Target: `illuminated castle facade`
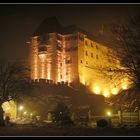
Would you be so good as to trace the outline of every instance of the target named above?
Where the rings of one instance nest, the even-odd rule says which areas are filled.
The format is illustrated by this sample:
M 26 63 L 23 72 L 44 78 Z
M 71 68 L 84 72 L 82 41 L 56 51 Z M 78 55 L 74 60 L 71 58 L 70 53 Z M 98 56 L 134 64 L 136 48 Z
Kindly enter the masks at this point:
M 94 93 L 98 94 L 102 94 L 106 97 L 108 97 L 112 94 L 117 94 L 121 89 L 125 89 L 128 87 L 126 78 L 121 76 L 118 74 L 114 77 L 111 75 L 107 75 L 102 72 L 101 73 L 101 69 L 105 69 L 106 67 L 110 67 L 116 66 L 121 67 L 119 59 L 115 56 L 115 52 L 110 48 L 96 41 L 86 32 L 74 26 L 75 25 L 64 27 L 58 22 L 56 18 L 52 17 L 43 21 L 42 23 L 33 35 L 30 42 L 30 61 L 31 75 L 31 79 L 35 81 L 39 81 L 41 79 L 45 79 L 47 83 L 47 81 L 51 81 L 55 83 L 61 82 L 70 84 L 72 83 L 76 84 L 81 83 L 89 87 Z M 114 54 L 114 58 L 110 54 Z

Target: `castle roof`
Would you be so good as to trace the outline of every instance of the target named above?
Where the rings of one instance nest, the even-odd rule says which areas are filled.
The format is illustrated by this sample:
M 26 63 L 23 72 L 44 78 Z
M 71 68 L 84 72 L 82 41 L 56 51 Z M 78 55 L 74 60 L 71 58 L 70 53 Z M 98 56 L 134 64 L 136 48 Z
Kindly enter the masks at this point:
M 101 36 L 103 35 L 99 36 L 95 36 L 84 30 L 80 28 L 75 25 L 64 26 L 61 24 L 60 23 L 56 17 L 54 16 L 50 17 L 49 17 L 43 20 L 39 26 L 33 34 L 32 36 L 38 36 L 48 33 L 52 33 L 54 32 L 59 33 L 63 35 L 70 34 L 77 32 L 80 32 L 86 35 L 87 37 L 88 38 L 99 43 L 103 45 L 107 45 L 108 47 L 111 46 L 110 43 L 109 39 L 104 36 L 105 35 Z
M 81 29 L 75 25 L 64 26 L 60 24 L 60 23 L 54 15 L 53 17 L 49 17 L 43 20 L 37 29 L 33 34 L 33 36 L 37 36 L 42 35 L 47 33 L 51 33 L 56 32 L 62 34 L 70 34 L 76 32 L 80 32 L 84 34 L 88 35 L 89 33 L 82 29 Z

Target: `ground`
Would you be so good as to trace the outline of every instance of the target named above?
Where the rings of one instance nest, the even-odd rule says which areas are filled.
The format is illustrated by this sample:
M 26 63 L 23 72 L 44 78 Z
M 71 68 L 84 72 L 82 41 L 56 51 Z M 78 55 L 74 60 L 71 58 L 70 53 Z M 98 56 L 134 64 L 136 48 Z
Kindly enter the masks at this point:
M 18 126 L 1 127 L 0 128 L 0 136 L 140 136 L 140 128 L 84 128 L 72 127 L 54 128 L 55 127 L 50 128 L 46 126 L 37 127 L 35 126 L 30 126 L 16 125 Z

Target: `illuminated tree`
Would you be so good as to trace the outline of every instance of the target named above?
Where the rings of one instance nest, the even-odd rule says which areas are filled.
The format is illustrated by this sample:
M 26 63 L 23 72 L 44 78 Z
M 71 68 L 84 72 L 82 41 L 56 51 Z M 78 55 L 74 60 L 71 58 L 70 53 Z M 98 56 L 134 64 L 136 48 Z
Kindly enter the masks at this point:
M 3 103 L 4 102 L 10 100 L 12 97 L 12 99 L 16 99 L 18 94 L 19 93 L 27 88 L 27 85 L 29 88 L 28 80 L 27 82 L 28 76 L 28 71 L 29 71 L 26 67 L 21 64 L 13 63 L 6 63 L 6 62 L 1 60 L 0 63 L 0 110 L 1 114 L 0 117 L 4 116 L 3 115 L 2 111 L 2 107 L 1 107 Z
M 130 17 L 125 23 L 120 24 L 113 24 L 112 27 L 113 36 L 114 35 L 116 40 L 114 40 L 114 44 L 118 44 L 116 46 L 117 55 L 121 58 L 121 62 L 122 64 L 125 68 L 121 70 L 119 69 L 117 70 L 116 68 L 116 71 L 120 72 L 123 74 L 129 75 L 128 76 L 130 80 L 131 80 L 135 87 L 135 89 L 139 90 L 140 82 L 140 15 L 138 15 L 134 17 Z
M 131 88 L 127 91 L 122 91 L 121 94 L 119 94 L 109 99 L 112 103 L 120 103 L 117 105 L 123 108 L 131 109 L 135 110 L 136 107 L 139 107 L 139 102 L 136 102 L 139 100 L 135 100 L 140 98 L 139 94 L 138 94 L 140 90 L 140 47 L 140 15 L 137 15 L 133 17 L 129 17 L 125 22 L 121 23 L 116 23 L 111 25 L 111 30 L 113 34 L 113 38 L 112 41 L 113 45 L 113 49 L 115 49 L 117 58 L 120 58 L 120 63 L 122 67 L 118 67 L 114 65 L 115 66 L 110 69 L 108 68 L 105 69 L 109 72 L 113 74 L 111 75 L 114 76 L 116 74 L 120 75 L 120 77 L 125 76 L 129 79 Z M 135 106 L 134 104 L 135 101 Z

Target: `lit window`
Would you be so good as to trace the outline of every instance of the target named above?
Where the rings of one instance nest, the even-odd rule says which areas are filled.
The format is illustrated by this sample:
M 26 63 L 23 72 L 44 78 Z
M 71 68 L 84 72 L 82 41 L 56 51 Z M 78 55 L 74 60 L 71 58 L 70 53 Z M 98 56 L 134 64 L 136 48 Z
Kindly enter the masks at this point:
M 98 49 L 98 45 L 96 45 L 96 49 Z
M 85 45 L 88 46 L 88 41 L 85 41 Z
M 62 46 L 59 46 L 58 44 L 57 49 L 58 51 L 62 51 Z
M 58 35 L 57 36 L 57 40 L 58 40 L 62 41 L 62 37 Z
M 93 53 L 91 53 L 91 57 L 93 58 Z
M 72 38 L 70 37 L 65 37 L 65 40 L 68 41 Z
M 66 60 L 66 64 L 68 64 L 72 63 L 72 60 L 69 56 Z
M 96 55 L 96 59 L 99 59 L 98 55 Z
M 88 52 L 86 50 L 86 56 L 88 56 Z
M 108 62 L 111 63 L 112 62 L 111 59 L 108 59 Z

